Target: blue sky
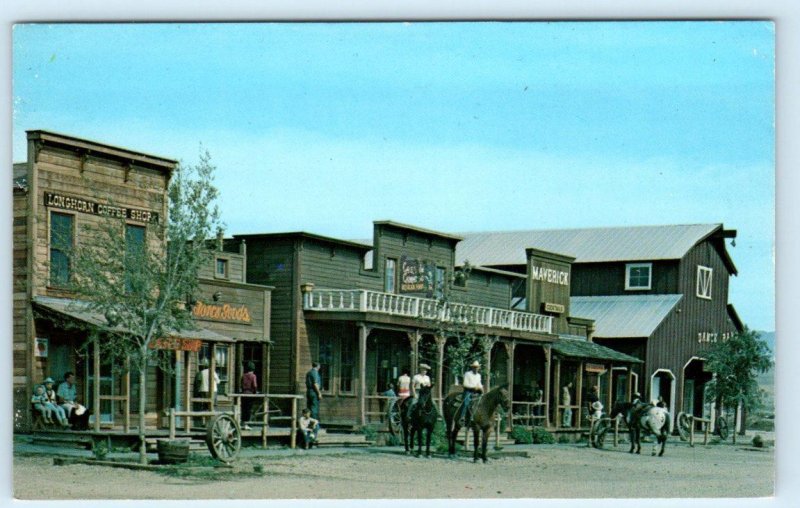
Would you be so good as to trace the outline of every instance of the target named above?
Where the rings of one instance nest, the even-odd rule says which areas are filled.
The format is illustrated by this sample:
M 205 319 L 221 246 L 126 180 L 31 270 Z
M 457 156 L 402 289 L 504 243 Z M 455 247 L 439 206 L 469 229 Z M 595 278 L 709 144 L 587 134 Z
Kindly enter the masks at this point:
M 735 248 L 729 248 L 741 275 L 732 280 L 730 300 L 751 328 L 774 330 L 774 24 L 767 22 L 485 23 L 16 25 L 13 36 L 13 160 L 25 160 L 25 129 L 43 128 L 194 162 L 202 142 L 217 163 L 222 212 L 229 233 L 305 230 L 344 238 L 369 238 L 376 219 L 390 219 L 444 231 L 464 231 L 720 222 L 739 231 Z

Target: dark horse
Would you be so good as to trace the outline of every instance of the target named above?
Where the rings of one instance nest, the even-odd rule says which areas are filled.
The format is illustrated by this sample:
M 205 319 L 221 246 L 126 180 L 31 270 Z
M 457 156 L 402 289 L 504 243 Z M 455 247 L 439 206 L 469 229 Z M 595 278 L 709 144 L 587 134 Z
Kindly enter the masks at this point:
M 471 428 L 474 438 L 474 448 L 473 461 L 478 462 L 480 448 L 482 461 L 487 463 L 487 447 L 489 434 L 493 427 L 498 406 L 502 406 L 506 411 L 510 410 L 511 400 L 508 392 L 507 385 L 501 385 L 484 394 L 477 402 L 473 401 L 471 411 L 472 415 L 467 424 Z M 449 446 L 449 457 L 453 458 L 455 454 L 455 443 L 461 427 L 458 420 L 461 406 L 461 394 L 463 390 L 460 386 L 452 389 L 445 399 L 443 407 Z M 479 435 L 481 439 L 481 444 L 479 449 Z
M 425 386 L 420 388 L 416 405 L 410 411 L 411 402 L 410 398 L 406 399 L 400 408 L 401 423 L 403 431 L 405 451 L 408 453 L 412 451 L 414 446 L 414 437 L 417 436 L 418 448 L 416 454 L 417 457 L 421 455 L 422 440 L 423 430 L 427 430 L 426 441 L 426 450 L 425 454 L 426 458 L 430 458 L 430 450 L 431 438 L 434 427 L 439 417 L 439 413 L 431 395 L 431 386 Z
M 652 455 L 656 456 L 656 448 L 660 445 L 658 455 L 662 457 L 669 430 L 670 415 L 666 409 L 649 404 L 635 404 L 623 402 L 618 402 L 614 404 L 609 417 L 613 419 L 621 414 L 628 428 L 631 445 L 629 453 L 641 453 L 641 437 L 643 432 L 646 434 L 651 433 L 657 437 L 653 448 Z

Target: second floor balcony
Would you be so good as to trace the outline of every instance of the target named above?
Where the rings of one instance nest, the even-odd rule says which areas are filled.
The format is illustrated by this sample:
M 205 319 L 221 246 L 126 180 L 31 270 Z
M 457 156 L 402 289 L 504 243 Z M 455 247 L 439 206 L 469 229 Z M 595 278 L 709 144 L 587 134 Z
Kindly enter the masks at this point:
M 328 312 L 350 312 L 373 313 L 425 320 L 432 322 L 472 324 L 479 326 L 525 332 L 552 334 L 553 317 L 549 316 L 505 309 L 449 302 L 444 303 L 435 299 L 401 295 L 367 290 L 333 289 L 312 289 L 303 292 L 303 307 L 305 311 Z

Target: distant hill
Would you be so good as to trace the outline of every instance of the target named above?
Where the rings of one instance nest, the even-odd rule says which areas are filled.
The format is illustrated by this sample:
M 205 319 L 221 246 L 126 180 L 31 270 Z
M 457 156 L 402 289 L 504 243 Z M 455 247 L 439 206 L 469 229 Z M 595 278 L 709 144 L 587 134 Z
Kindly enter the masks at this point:
M 775 331 L 757 331 L 760 335 L 762 340 L 766 342 L 772 352 L 773 358 L 775 354 Z

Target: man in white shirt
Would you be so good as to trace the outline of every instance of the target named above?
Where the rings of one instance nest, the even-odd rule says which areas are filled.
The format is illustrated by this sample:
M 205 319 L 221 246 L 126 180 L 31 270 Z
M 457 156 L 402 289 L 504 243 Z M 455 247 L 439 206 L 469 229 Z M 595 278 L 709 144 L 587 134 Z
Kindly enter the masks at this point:
M 430 366 L 422 362 L 419 366 L 419 372 L 411 379 L 411 393 L 412 399 L 410 403 L 409 410 L 410 411 L 418 401 L 419 393 L 420 388 L 424 386 L 430 387 L 432 383 L 428 373 Z
M 464 375 L 463 379 L 464 399 L 462 404 L 461 419 L 465 421 L 468 410 L 473 398 L 473 394 L 482 394 L 484 390 L 481 379 L 481 375 L 478 371 L 480 364 L 476 359 L 470 365 L 470 369 Z

